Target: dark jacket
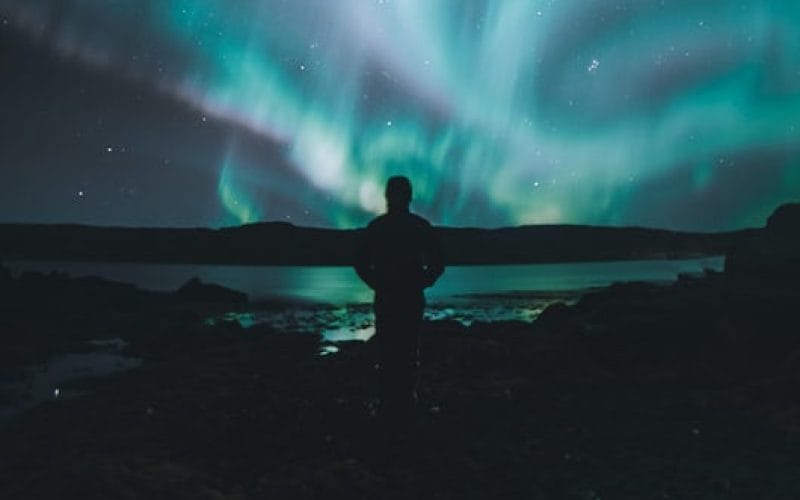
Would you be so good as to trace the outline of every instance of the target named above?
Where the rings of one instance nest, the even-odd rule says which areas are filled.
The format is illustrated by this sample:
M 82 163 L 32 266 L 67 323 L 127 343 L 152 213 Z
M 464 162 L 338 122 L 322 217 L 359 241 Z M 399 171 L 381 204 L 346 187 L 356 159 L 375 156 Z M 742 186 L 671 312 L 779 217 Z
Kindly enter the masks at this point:
M 393 294 L 420 293 L 426 288 L 433 285 L 445 269 L 440 242 L 431 224 L 423 218 L 409 212 L 389 213 L 372 220 L 363 233 L 356 252 L 355 270 L 363 281 L 378 294 Z

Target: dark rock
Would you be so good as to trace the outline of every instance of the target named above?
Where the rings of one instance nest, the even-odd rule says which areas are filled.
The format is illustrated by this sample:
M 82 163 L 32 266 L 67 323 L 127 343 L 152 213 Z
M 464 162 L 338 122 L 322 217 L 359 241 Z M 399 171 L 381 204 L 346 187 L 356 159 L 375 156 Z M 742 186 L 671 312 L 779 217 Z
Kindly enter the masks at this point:
M 792 203 L 782 205 L 775 210 L 769 217 L 767 221 L 767 229 L 771 232 L 784 234 L 796 238 L 800 237 L 800 203 Z
M 780 205 L 768 219 L 767 227 L 746 243 L 742 244 L 730 251 L 726 254 L 725 273 L 732 278 L 761 281 L 768 280 L 778 284 L 794 283 L 800 276 L 800 203 Z
M 224 287 L 220 285 L 204 283 L 198 278 L 194 277 L 178 289 L 176 293 L 178 297 L 184 300 L 192 302 L 206 302 L 229 303 L 242 304 L 248 302 L 247 294 Z
M 569 321 L 575 316 L 571 308 L 562 302 L 557 302 L 550 305 L 541 313 L 537 319 L 537 323 L 544 324 L 557 324 Z

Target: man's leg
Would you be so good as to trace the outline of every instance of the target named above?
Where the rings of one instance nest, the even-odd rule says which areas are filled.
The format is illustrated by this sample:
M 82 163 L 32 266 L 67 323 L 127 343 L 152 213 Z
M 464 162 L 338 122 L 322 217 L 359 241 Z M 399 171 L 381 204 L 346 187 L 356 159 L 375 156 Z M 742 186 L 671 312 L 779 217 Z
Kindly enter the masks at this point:
M 399 418 L 405 418 L 413 406 L 416 388 L 418 367 L 419 333 L 424 303 L 422 298 L 404 297 L 405 300 L 398 300 L 387 303 L 376 301 L 376 336 L 380 352 L 380 392 L 382 412 L 386 416 L 394 415 Z

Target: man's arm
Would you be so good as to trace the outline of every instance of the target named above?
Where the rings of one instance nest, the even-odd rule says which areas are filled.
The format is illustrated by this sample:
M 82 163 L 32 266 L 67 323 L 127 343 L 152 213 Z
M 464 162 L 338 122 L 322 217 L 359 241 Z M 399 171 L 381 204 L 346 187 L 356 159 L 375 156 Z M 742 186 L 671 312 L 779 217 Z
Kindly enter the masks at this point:
M 354 267 L 357 274 L 373 291 L 376 287 L 376 280 L 374 268 L 372 260 L 372 246 L 369 225 L 361 234 L 357 243 Z
M 427 228 L 427 263 L 424 274 L 424 285 L 426 288 L 432 286 L 444 272 L 444 258 L 440 240 L 438 233 L 432 226 L 428 225 Z

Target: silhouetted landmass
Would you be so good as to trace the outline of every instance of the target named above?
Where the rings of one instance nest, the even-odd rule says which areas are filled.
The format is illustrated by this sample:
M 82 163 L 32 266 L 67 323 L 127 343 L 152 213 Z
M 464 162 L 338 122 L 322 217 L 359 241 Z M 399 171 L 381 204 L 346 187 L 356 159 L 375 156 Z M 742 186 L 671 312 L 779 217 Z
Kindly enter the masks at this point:
M 297 227 L 287 223 L 274 222 L 219 229 L 124 228 L 62 225 L 0 224 L 0 259 L 107 261 L 272 265 L 351 265 L 360 230 L 339 230 Z M 448 264 L 495 264 L 696 257 L 707 255 L 721 255 L 751 239 L 758 229 L 723 233 L 690 233 L 651 229 L 558 225 L 543 225 L 495 229 L 459 228 L 438 228 Z

